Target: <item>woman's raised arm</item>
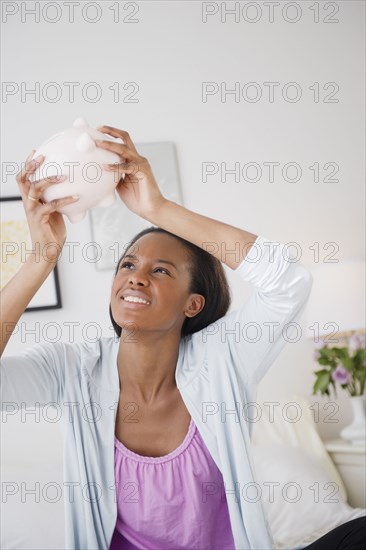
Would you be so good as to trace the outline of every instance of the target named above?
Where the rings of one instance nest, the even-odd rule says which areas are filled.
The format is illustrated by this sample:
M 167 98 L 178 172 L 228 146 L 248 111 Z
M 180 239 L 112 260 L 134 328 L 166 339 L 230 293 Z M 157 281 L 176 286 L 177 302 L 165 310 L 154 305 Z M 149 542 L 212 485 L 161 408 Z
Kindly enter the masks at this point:
M 199 214 L 191 211 L 178 204 L 168 200 L 165 200 L 154 214 L 150 215 L 148 219 L 153 224 L 158 225 L 164 229 L 181 237 L 206 250 L 233 270 L 237 268 L 245 257 L 256 240 L 258 236 L 254 234 L 211 218 Z
M 166 199 L 161 193 L 147 159 L 139 155 L 132 140 L 127 132 L 107 126 L 101 126 L 99 130 L 109 135 L 123 140 L 123 144 L 107 141 L 96 141 L 98 146 L 119 154 L 121 158 L 121 164 L 108 165 L 105 167 L 115 172 L 117 178 L 121 178 L 117 187 L 117 191 L 121 199 L 131 211 L 158 226 L 206 250 L 231 268 L 236 269 L 249 251 L 256 239 L 257 235 L 191 211 L 178 204 Z
M 1 305 L 0 316 L 1 332 L 0 353 L 1 357 L 19 319 L 24 312 L 29 303 L 55 266 L 66 238 L 66 229 L 62 214 L 56 211 L 56 209 L 76 201 L 77 197 L 68 197 L 43 204 L 40 200 L 41 194 L 46 187 L 64 180 L 64 176 L 45 179 L 34 182 L 30 182 L 30 177 L 44 160 L 43 155 L 32 161 L 33 150 L 25 162 L 24 167 L 17 176 L 17 181 L 20 191 L 30 232 L 33 254 L 29 254 L 25 262 L 18 271 L 4 287 L 1 292 L 0 301 Z

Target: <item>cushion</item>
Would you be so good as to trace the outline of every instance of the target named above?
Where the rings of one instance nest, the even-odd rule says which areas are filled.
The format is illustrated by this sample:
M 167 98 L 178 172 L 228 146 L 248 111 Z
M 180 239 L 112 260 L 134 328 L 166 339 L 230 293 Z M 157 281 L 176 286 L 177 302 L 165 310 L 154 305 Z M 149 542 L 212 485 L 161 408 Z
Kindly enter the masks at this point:
M 260 407 L 259 421 L 254 423 L 252 441 L 253 445 L 266 445 L 270 443 L 283 444 L 308 451 L 323 467 L 328 474 L 329 478 L 338 485 L 340 494 L 345 501 L 347 497 L 346 489 L 338 471 L 327 451 L 318 433 L 309 402 L 303 396 L 294 394 L 290 399 L 284 401 L 276 400 L 266 405 L 266 402 L 262 403 Z
M 353 508 L 344 501 L 338 489 L 338 485 L 331 479 L 328 473 L 310 452 L 303 449 L 275 444 L 264 446 L 253 446 L 253 453 L 258 483 L 260 487 L 263 504 L 277 549 L 294 549 L 302 548 L 316 540 L 332 529 L 352 519 L 366 515 L 366 510 L 359 508 Z
M 277 549 L 300 549 L 310 544 L 335 527 L 353 519 L 366 515 L 366 510 L 361 508 L 353 508 L 346 503 L 347 496 L 344 484 L 317 431 L 309 403 L 303 396 L 295 395 L 286 401 L 273 401 L 271 405 L 261 404 L 259 420 L 253 425 L 252 448 L 257 479 L 260 487 L 263 504 Z

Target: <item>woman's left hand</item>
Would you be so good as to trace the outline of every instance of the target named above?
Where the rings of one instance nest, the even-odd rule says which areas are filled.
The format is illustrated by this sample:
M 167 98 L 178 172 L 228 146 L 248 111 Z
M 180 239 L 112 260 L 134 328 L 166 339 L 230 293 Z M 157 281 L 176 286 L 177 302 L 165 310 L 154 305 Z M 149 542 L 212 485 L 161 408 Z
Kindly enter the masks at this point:
M 102 126 L 97 128 L 99 131 L 115 138 L 121 138 L 124 144 L 108 141 L 96 141 L 96 146 L 118 154 L 121 158 L 121 164 L 113 164 L 103 165 L 104 169 L 115 172 L 116 181 L 119 180 L 116 190 L 124 204 L 134 213 L 148 220 L 152 216 L 154 217 L 161 206 L 166 200 L 161 193 L 149 163 L 147 159 L 139 155 L 133 142 L 128 133 L 125 131 L 108 126 Z

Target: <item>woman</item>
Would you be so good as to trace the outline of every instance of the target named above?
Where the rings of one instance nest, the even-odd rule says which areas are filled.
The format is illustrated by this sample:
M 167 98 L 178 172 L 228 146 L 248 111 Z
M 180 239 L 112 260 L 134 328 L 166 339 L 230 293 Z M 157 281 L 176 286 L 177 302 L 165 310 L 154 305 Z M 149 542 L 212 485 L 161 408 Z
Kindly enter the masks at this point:
M 118 263 L 111 291 L 110 313 L 117 338 L 102 338 L 96 343 L 62 343 L 36 345 L 13 357 L 6 357 L 1 364 L 3 401 L 30 404 L 56 403 L 63 410 L 66 543 L 67 549 L 238 549 L 271 548 L 273 542 L 260 500 L 248 495 L 247 488 L 255 483 L 255 471 L 250 452 L 251 422 L 256 413 L 247 405 L 254 402 L 258 383 L 292 335 L 291 328 L 303 311 L 312 286 L 311 274 L 301 263 L 290 257 L 282 244 L 195 213 L 163 197 L 147 160 L 139 155 L 128 133 L 114 128 L 104 126 L 98 129 L 111 136 L 121 138 L 124 143 L 98 142 L 98 146 L 116 152 L 121 158 L 121 164 L 108 166 L 120 179 L 117 189 L 120 198 L 131 211 L 160 228 L 137 234 Z M 66 238 L 65 223 L 56 209 L 78 200 L 71 197 L 45 204 L 40 201 L 42 190 L 55 182 L 41 181 L 30 184 L 29 177 L 38 166 L 28 157 L 24 170 L 17 177 L 34 246 L 47 247 L 47 258 L 30 256 L 2 291 L 2 352 L 14 327 L 33 296 L 55 265 Z M 256 287 L 256 291 L 238 311 L 227 314 L 230 297 L 221 261 Z

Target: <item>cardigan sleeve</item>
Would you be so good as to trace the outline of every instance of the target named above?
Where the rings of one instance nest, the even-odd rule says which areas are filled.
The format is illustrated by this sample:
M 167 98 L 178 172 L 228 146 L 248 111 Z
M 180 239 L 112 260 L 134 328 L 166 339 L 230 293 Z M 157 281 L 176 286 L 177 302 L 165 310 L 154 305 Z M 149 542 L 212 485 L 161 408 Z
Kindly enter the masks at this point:
M 36 344 L 14 355 L 2 357 L 0 363 L 0 410 L 7 410 L 33 407 L 37 405 L 42 406 L 53 403 L 59 404 L 61 400 L 66 376 L 76 376 L 80 362 L 80 347 L 76 344 L 69 344 L 62 342 Z
M 212 352 L 230 357 L 245 382 L 257 384 L 267 372 L 287 342 L 297 342 L 301 337 L 301 328 L 298 322 L 304 310 L 312 288 L 313 276 L 290 249 L 286 245 L 259 235 L 243 260 L 235 270 L 242 279 L 252 284 L 254 289 L 248 300 L 238 310 L 231 312 L 196 334 L 202 345 L 209 347 L 211 357 Z

